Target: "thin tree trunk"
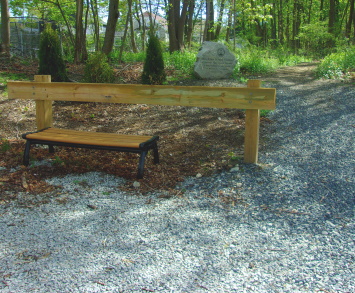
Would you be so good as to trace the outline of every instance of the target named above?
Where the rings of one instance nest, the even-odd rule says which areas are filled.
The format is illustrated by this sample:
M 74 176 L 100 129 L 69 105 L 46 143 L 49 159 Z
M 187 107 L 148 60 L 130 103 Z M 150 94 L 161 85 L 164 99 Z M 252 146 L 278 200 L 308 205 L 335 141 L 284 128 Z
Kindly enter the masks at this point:
M 119 0 L 110 0 L 109 5 L 109 12 L 107 24 L 102 52 L 106 54 L 107 55 L 112 51 L 114 44 L 116 27 L 117 21 L 119 17 L 119 8 L 118 10 L 119 4 Z
M 329 3 L 330 4 L 329 9 L 329 15 L 328 28 L 328 32 L 332 34 L 336 33 L 335 32 L 336 14 L 336 7 L 335 0 L 330 0 Z
M 324 0 L 320 0 L 320 21 L 324 21 L 325 20 L 324 5 Z
M 219 37 L 222 26 L 223 14 L 224 14 L 225 2 L 227 0 L 221 0 L 219 12 L 218 16 L 216 29 L 214 37 L 214 38 L 216 41 Z
M 354 16 L 355 18 L 354 11 L 355 0 L 350 0 L 350 8 L 348 20 L 346 26 L 345 36 L 348 38 L 350 38 L 351 32 L 352 23 L 355 21 Z
M 94 35 L 95 51 L 99 51 L 100 45 L 99 26 L 98 11 L 97 0 L 88 0 L 89 3 L 90 1 L 90 5 L 92 13 L 94 25 Z
M 2 41 L 0 49 L 0 53 L 2 53 L 7 56 L 10 56 L 10 20 L 8 4 L 8 0 L 1 0 L 1 37 Z
M 312 8 L 313 4 L 313 0 L 310 0 L 308 12 L 308 18 L 307 23 L 310 24 L 311 22 Z
M 233 6 L 234 0 L 233 1 L 233 3 L 229 5 L 228 15 L 227 26 L 225 40 L 228 44 L 230 40 L 230 39 L 232 23 L 232 18 L 234 14 L 233 12 L 234 10 L 234 4 Z
M 214 5 L 213 0 L 206 0 L 206 21 L 205 26 L 204 39 L 205 41 L 209 41 L 214 40 L 214 34 L 213 30 L 214 24 Z
M 133 21 L 132 2 L 132 0 L 128 0 L 129 10 L 129 16 L 130 32 L 131 44 L 132 50 L 134 53 L 138 53 L 138 51 L 135 40 L 135 36 L 134 32 Z
M 283 24 L 284 26 L 283 11 L 283 0 L 279 0 L 278 20 L 278 39 L 280 44 L 282 45 L 284 42 L 284 29 Z
M 141 36 L 142 40 L 141 40 L 142 42 L 142 50 L 145 51 L 146 35 L 146 26 L 143 12 L 141 3 L 139 0 L 139 9 L 142 22 L 141 28 L 142 30 L 142 38 Z M 138 18 L 139 20 L 139 15 Z
M 131 8 L 129 6 L 129 11 L 126 18 L 126 22 L 124 32 L 124 36 L 123 34 L 121 45 L 118 59 L 118 63 L 121 63 L 122 59 L 123 52 L 126 40 L 127 34 L 129 23 L 129 16 Z
M 186 36 L 186 42 L 189 48 L 191 46 L 193 30 L 194 28 L 194 22 L 193 20 L 194 16 L 195 2 L 194 0 L 190 0 L 190 3 L 188 9 L 187 15 Z
M 76 29 L 75 46 L 74 57 L 74 61 L 76 64 L 81 63 L 85 61 L 87 57 L 85 39 L 83 27 L 83 0 L 76 0 L 77 5 L 76 10 Z

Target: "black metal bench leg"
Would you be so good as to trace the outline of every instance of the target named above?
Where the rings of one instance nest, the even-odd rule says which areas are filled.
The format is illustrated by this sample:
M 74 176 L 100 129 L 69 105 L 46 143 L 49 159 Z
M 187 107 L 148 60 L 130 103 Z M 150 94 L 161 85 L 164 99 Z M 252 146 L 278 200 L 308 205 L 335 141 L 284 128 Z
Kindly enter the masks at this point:
M 153 147 L 154 160 L 154 164 L 158 164 L 160 160 L 159 159 L 159 155 L 157 143 L 155 143 Z
M 147 151 L 142 151 L 140 155 L 138 170 L 137 179 L 142 179 L 144 174 L 144 170 L 145 158 L 147 154 Z
M 29 161 L 30 149 L 31 145 L 30 141 L 27 140 L 26 142 L 23 158 L 23 165 L 27 166 L 29 165 Z
M 54 146 L 52 145 L 48 145 L 49 151 L 49 153 L 54 153 L 55 151 L 54 150 Z

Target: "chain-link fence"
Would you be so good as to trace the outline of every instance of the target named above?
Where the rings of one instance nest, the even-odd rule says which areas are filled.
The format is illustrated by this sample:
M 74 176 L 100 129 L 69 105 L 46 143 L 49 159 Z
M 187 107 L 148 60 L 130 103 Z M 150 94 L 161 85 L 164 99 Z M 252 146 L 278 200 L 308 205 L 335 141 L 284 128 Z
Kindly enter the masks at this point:
M 36 57 L 39 46 L 40 34 L 41 28 L 44 24 L 38 18 L 26 17 L 10 17 L 10 48 L 11 54 L 16 56 L 31 57 Z M 1 29 L 1 23 L 0 26 Z

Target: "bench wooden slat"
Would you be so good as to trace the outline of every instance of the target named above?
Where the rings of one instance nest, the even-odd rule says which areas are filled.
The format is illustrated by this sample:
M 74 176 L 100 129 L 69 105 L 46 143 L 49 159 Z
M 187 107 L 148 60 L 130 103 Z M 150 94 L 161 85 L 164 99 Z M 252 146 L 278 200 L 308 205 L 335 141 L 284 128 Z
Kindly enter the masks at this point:
M 140 145 L 145 143 L 155 137 L 152 136 L 138 136 L 129 135 L 95 132 L 79 131 L 63 129 L 53 128 L 50 128 L 37 132 L 24 135 L 26 139 L 39 140 L 44 140 L 56 142 L 62 142 L 76 144 L 94 145 L 116 147 L 140 148 Z

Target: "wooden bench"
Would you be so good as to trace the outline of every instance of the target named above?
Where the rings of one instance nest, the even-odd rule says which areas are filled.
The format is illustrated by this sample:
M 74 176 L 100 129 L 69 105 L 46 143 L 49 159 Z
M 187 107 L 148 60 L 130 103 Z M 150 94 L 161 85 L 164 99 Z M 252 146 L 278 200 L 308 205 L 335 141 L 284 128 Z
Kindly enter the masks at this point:
M 24 82 L 8 81 L 8 96 L 12 99 L 34 99 L 36 103 L 36 119 L 38 131 L 52 126 L 52 101 L 59 101 L 97 102 L 110 103 L 139 104 L 177 106 L 206 107 L 211 108 L 233 108 L 246 110 L 245 127 L 244 163 L 257 163 L 258 157 L 260 114 L 260 109 L 273 110 L 276 106 L 276 90 L 272 88 L 261 88 L 260 80 L 249 80 L 247 87 L 216 87 L 194 86 L 146 85 L 111 84 L 71 83 L 63 83 L 51 82 L 50 76 L 44 75 L 36 75 L 34 82 Z M 54 129 L 48 129 L 34 134 L 24 134 L 27 140 L 24 161 L 27 162 L 30 145 L 33 144 L 64 145 L 109 149 L 113 139 L 121 141 L 115 150 L 141 152 L 140 165 L 144 163 L 144 158 L 148 149 L 153 149 L 155 156 L 155 162 L 159 162 L 156 142 L 159 139 L 155 136 L 137 136 L 137 141 L 144 146 L 143 149 L 136 146 L 127 148 L 123 145 L 129 137 L 113 134 L 112 138 L 109 134 L 91 134 L 87 132 L 74 132 L 68 137 L 63 137 L 65 130 L 55 130 L 61 131 L 62 141 L 55 141 L 56 135 L 48 135 Z M 91 138 L 91 143 L 87 144 L 82 141 L 83 138 Z M 38 138 L 41 135 L 45 136 L 43 140 Z M 140 170 L 144 172 L 141 165 Z
M 109 150 L 125 152 L 140 153 L 138 168 L 137 178 L 143 178 L 145 158 L 149 150 L 153 149 L 154 155 L 154 162 L 155 164 L 159 163 L 159 158 L 157 142 L 159 138 L 158 136 L 148 136 L 128 135 L 81 131 L 53 128 L 49 127 L 39 131 L 26 133 L 21 136 L 26 139 L 26 143 L 23 162 L 25 166 L 29 166 L 29 156 L 31 145 L 48 145 L 50 152 L 54 152 L 53 146 L 62 146 L 84 148 Z

